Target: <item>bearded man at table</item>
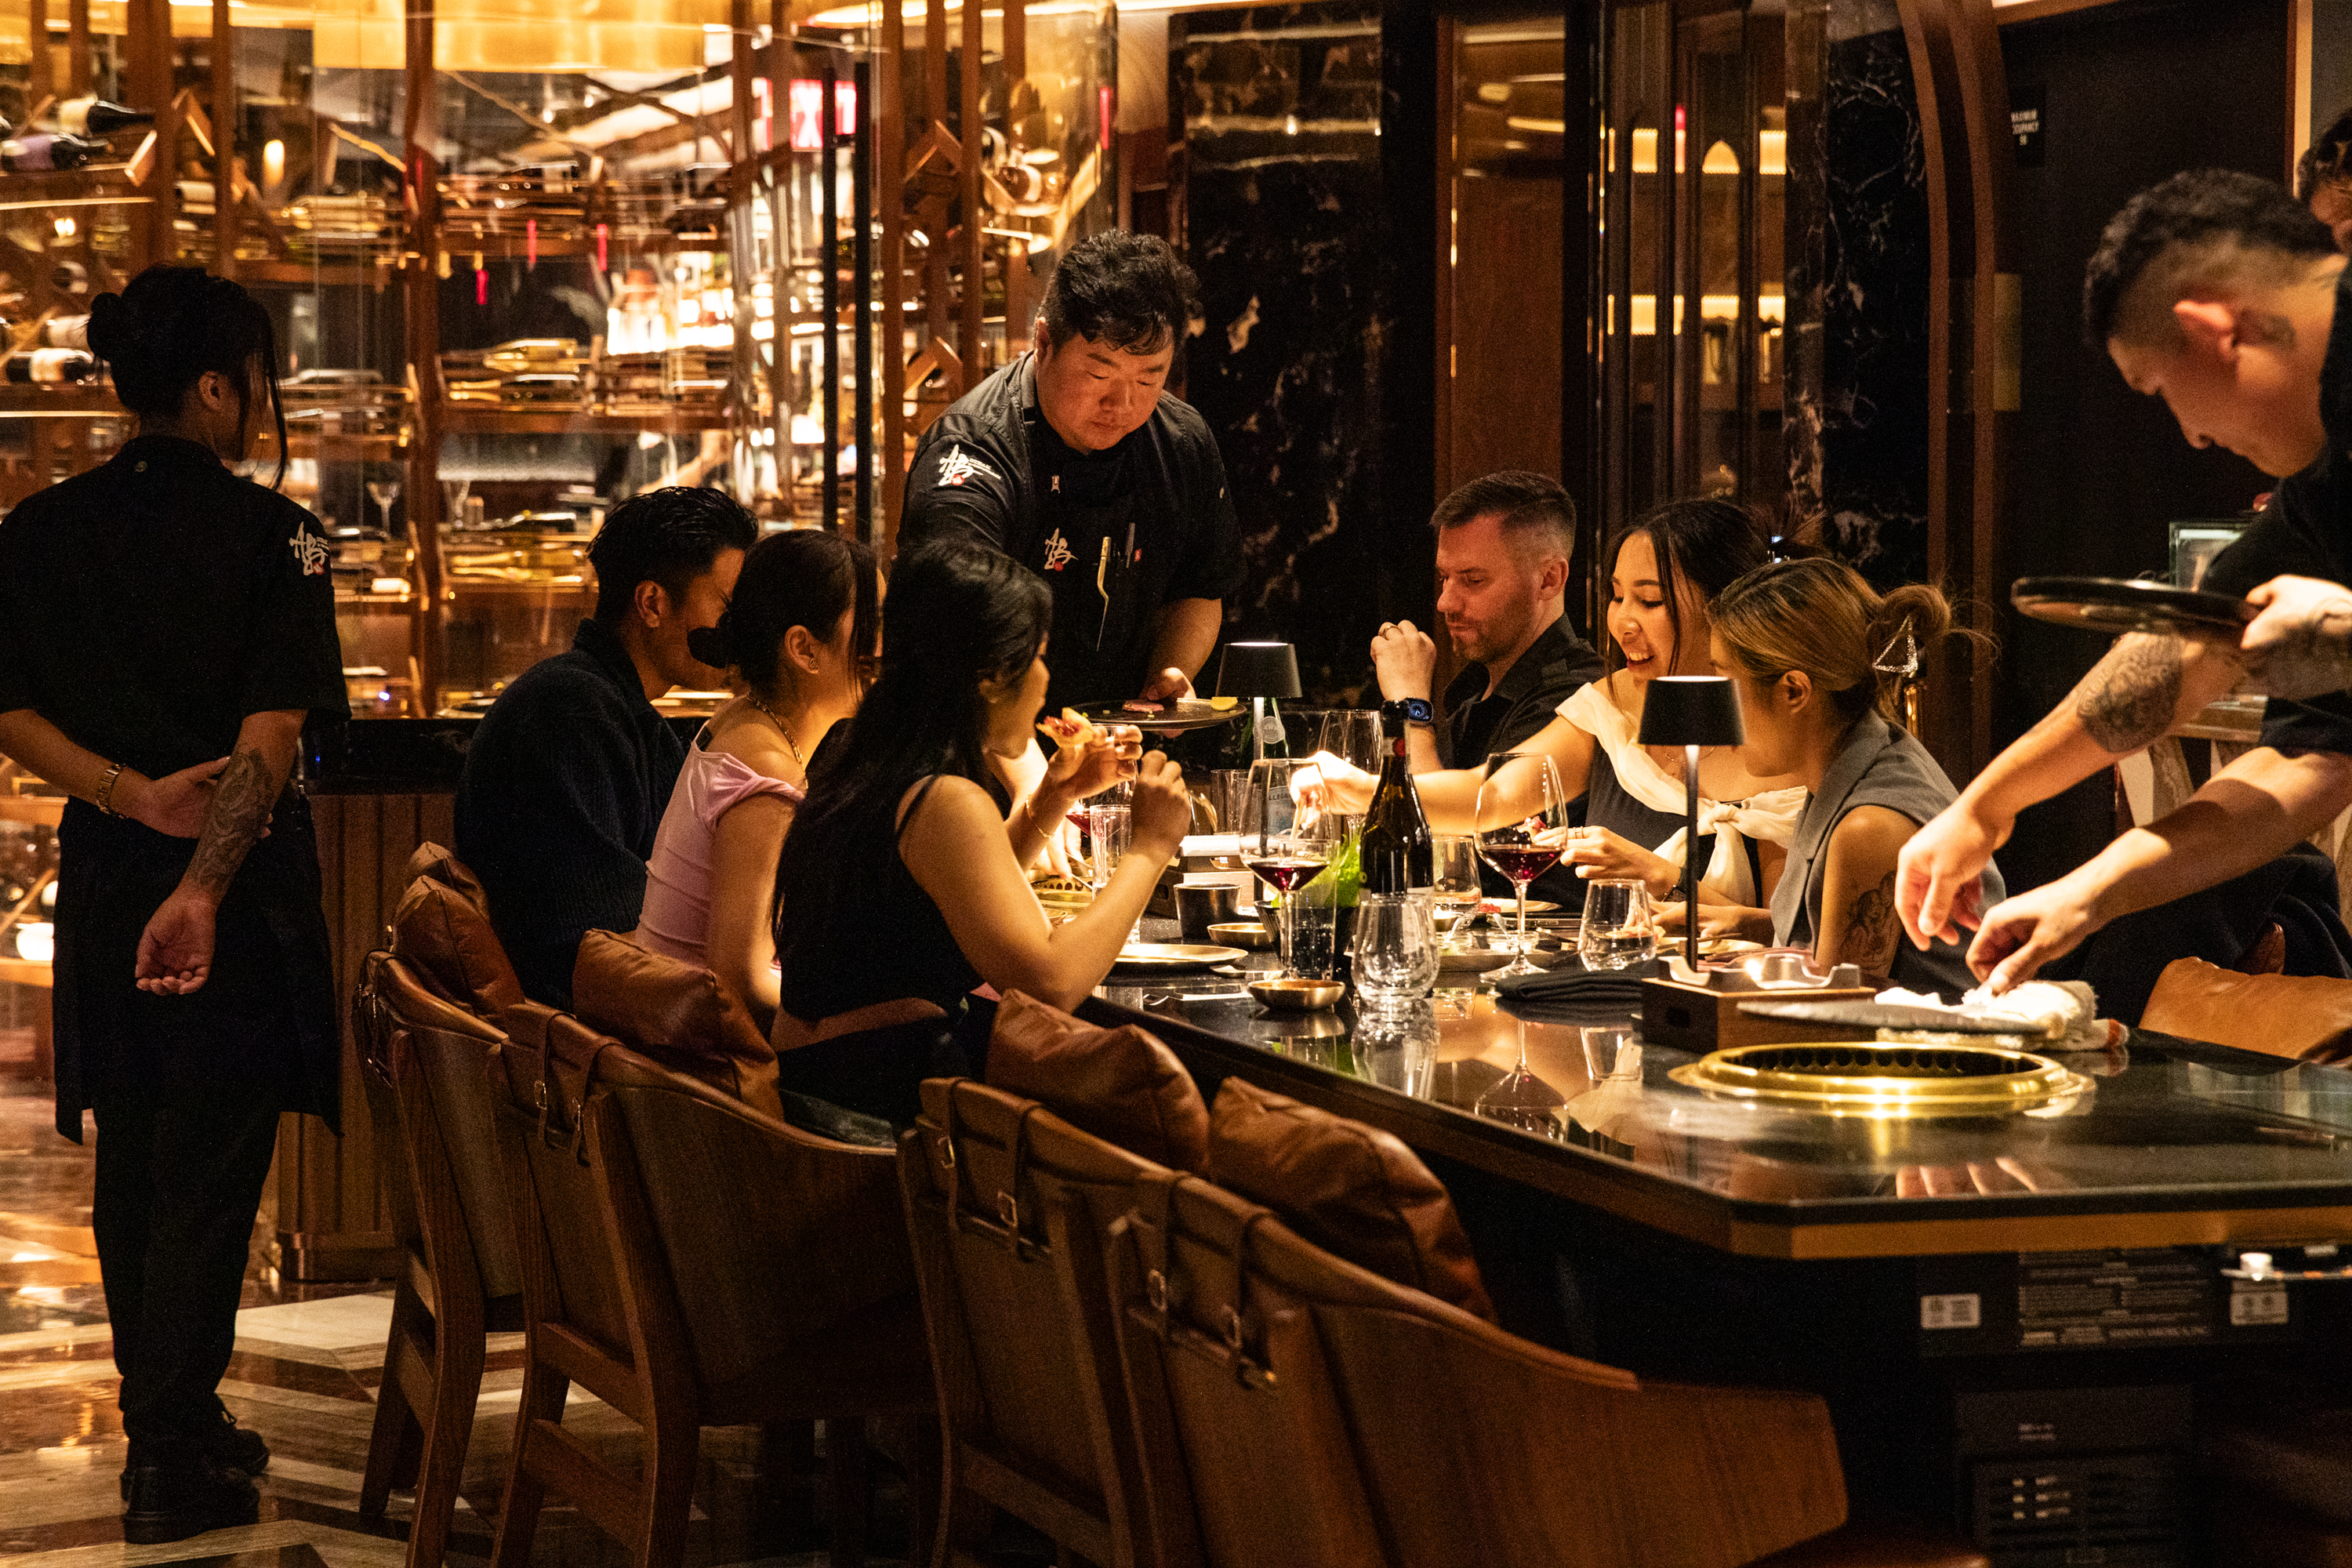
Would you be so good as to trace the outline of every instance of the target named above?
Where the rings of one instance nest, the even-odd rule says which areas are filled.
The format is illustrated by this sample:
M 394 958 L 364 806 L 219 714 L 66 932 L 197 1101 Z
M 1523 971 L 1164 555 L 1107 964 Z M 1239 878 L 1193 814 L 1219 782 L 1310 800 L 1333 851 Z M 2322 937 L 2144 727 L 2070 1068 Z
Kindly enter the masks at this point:
M 2328 230 L 2282 187 L 2244 173 L 2207 170 L 2180 174 L 2137 195 L 2110 222 L 2085 271 L 2085 334 L 2138 392 L 2163 398 L 2192 447 L 2225 446 L 2283 480 L 2263 517 L 2206 572 L 2203 586 L 2265 605 L 2302 599 L 2299 582 L 2352 583 L 2352 279 Z M 2252 674 L 2262 683 L 2270 647 L 2260 619 L 2243 642 L 2133 634 L 2122 637 L 2060 706 L 2003 752 L 1901 852 L 1895 908 L 1916 943 L 1977 927 L 1969 962 L 1996 993 L 2029 976 L 2116 919 L 2184 898 L 2267 866 L 2352 805 L 2352 694 L 2270 700 L 2259 747 L 2231 763 L 2169 816 L 2124 834 L 2077 870 L 1984 911 L 1972 907 L 1977 874 L 2011 833 L 2018 813 L 2153 742 Z

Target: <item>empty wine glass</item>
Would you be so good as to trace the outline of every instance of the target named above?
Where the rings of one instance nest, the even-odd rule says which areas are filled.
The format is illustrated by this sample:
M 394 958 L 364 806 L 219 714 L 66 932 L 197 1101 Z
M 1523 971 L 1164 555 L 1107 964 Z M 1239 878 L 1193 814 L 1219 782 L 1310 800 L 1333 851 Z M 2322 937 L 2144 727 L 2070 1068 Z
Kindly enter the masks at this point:
M 1548 753 L 1531 752 L 1496 753 L 1487 759 L 1475 810 L 1479 850 L 1486 861 L 1513 883 L 1517 898 L 1517 938 L 1519 952 L 1511 964 L 1493 973 L 1496 978 L 1542 972 L 1528 959 L 1527 892 L 1528 884 L 1559 859 L 1570 826 L 1569 807 L 1557 767 Z
M 389 536 L 391 531 L 391 509 L 403 492 L 402 481 L 396 478 L 370 480 L 367 485 L 368 493 L 379 510 L 384 532 Z
M 461 527 L 464 523 L 471 483 L 470 479 L 445 479 L 440 480 L 447 504 L 447 510 L 444 521 L 446 526 L 452 528 Z
M 1312 764 L 1304 759 L 1266 758 L 1253 764 L 1241 811 L 1238 845 L 1244 864 L 1267 886 L 1281 896 L 1280 948 L 1285 977 L 1297 976 L 1294 939 L 1295 893 L 1324 868 L 1331 858 L 1333 820 L 1314 805 L 1297 803 L 1292 794 L 1292 776 Z
M 1381 770 L 1384 752 L 1378 711 L 1338 710 L 1327 713 L 1318 731 L 1318 747 L 1366 773 L 1377 775 Z

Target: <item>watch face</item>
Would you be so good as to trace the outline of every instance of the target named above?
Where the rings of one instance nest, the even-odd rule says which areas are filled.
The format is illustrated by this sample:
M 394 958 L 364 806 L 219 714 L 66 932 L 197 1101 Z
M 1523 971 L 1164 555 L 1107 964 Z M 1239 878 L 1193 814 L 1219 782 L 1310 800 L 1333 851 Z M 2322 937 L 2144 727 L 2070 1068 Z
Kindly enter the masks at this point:
M 1433 707 L 1427 700 L 1406 699 L 1400 701 L 1407 722 L 1429 724 L 1433 721 Z

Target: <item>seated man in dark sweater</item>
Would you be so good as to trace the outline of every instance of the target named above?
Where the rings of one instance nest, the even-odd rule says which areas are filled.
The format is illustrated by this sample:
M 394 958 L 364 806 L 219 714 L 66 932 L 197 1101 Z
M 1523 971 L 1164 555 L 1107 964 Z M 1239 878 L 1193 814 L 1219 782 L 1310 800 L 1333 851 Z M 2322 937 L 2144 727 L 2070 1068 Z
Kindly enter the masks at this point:
M 571 651 L 544 660 L 514 679 L 481 721 L 467 757 L 455 805 L 456 851 L 478 874 L 488 898 L 490 917 L 530 998 L 568 1006 L 577 946 L 592 928 L 628 932 L 638 923 L 649 853 L 684 758 L 684 746 L 651 701 L 675 686 L 718 689 L 725 677 L 688 654 L 688 632 L 717 624 L 758 526 L 749 513 L 718 489 L 670 488 L 643 493 L 614 510 L 589 551 L 599 585 L 595 615 L 580 626 Z

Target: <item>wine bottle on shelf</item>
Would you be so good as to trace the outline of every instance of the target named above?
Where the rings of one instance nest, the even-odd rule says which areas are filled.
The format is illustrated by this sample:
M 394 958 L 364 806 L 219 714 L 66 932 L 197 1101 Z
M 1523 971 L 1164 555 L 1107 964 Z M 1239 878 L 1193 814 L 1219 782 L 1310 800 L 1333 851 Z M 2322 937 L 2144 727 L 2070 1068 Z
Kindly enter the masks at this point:
M 38 133 L 0 141 L 0 167 L 11 173 L 44 172 L 80 168 L 111 151 L 104 142 L 91 141 L 67 134 Z
M 136 110 L 89 94 L 62 102 L 56 109 L 54 118 L 58 129 L 69 136 L 102 138 L 125 128 L 152 123 L 156 117 L 154 111 Z
M 97 363 L 88 353 L 71 348 L 49 347 L 11 353 L 0 362 L 0 375 L 11 384 L 41 383 L 59 384 L 85 381 L 96 374 Z
M 1428 704 L 1417 700 L 1386 701 L 1381 710 L 1382 733 L 1390 750 L 1362 823 L 1360 857 L 1362 890 L 1376 894 L 1418 894 L 1433 900 L 1433 839 L 1407 763 L 1406 725 L 1412 718 L 1426 722 Z
M 89 349 L 88 336 L 89 316 L 85 314 L 51 317 L 40 324 L 37 341 L 41 347 L 84 351 Z

